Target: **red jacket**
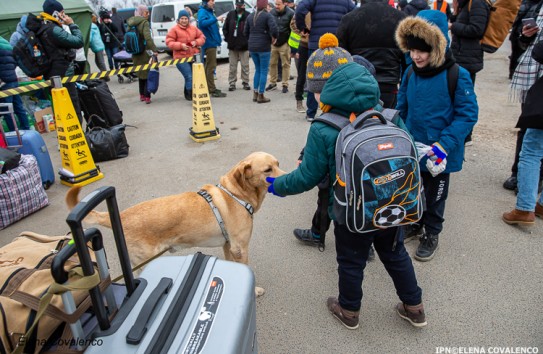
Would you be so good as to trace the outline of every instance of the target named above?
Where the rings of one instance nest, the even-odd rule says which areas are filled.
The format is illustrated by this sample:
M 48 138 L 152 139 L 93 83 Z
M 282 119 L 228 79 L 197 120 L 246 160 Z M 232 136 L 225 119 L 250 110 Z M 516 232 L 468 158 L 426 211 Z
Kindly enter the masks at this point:
M 203 45 L 206 39 L 201 30 L 194 26 L 189 24 L 186 28 L 182 28 L 177 24 L 169 30 L 166 39 L 166 44 L 173 52 L 173 58 L 177 59 L 190 57 L 200 52 L 199 47 Z M 182 44 L 186 44 L 190 47 L 186 50 L 182 50 Z M 190 43 L 193 41 L 197 43 L 193 48 Z

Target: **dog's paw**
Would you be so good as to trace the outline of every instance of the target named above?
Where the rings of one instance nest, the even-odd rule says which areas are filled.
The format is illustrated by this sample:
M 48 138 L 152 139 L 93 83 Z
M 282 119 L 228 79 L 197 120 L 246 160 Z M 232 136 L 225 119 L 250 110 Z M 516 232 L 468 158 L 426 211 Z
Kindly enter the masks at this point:
M 264 295 L 265 291 L 263 288 L 259 287 L 255 287 L 255 293 L 256 297 L 258 297 Z

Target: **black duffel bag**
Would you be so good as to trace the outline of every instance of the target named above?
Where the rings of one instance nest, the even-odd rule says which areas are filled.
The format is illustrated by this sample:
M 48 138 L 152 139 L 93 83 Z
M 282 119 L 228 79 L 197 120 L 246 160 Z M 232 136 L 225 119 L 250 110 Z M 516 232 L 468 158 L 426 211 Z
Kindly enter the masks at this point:
M 97 115 L 107 120 L 109 126 L 112 126 L 123 123 L 123 116 L 114 97 L 105 81 L 97 79 L 83 81 L 81 82 L 82 86 L 79 87 L 78 94 L 81 107 L 85 115 L 87 122 L 93 115 Z
M 90 121 L 94 124 L 89 124 L 85 133 L 86 138 L 92 155 L 95 162 L 98 162 L 121 158 L 128 156 L 129 152 L 129 146 L 125 134 L 125 124 L 118 124 L 110 127 L 104 126 L 103 121 L 100 117 L 93 116 Z

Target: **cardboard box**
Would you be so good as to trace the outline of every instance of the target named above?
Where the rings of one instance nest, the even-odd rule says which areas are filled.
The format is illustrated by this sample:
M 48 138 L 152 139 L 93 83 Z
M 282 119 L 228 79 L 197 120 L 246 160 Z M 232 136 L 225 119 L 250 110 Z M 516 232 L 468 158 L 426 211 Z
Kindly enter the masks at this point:
M 47 131 L 45 125 L 46 124 L 43 118 L 44 115 L 51 114 L 53 113 L 51 107 L 50 107 L 34 112 L 34 117 L 36 122 L 35 126 L 37 131 L 41 133 L 45 133 Z

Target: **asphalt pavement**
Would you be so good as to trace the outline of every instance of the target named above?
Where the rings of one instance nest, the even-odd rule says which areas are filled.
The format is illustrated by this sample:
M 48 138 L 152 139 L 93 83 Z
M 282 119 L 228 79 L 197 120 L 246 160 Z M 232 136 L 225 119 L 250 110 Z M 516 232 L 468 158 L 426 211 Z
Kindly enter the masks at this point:
M 473 146 L 466 148 L 464 170 L 452 175 L 440 247 L 433 261 L 423 263 L 413 260 L 427 315 L 428 327 L 415 329 L 396 315 L 394 308 L 398 300 L 392 282 L 378 259 L 366 267 L 359 330 L 348 330 L 330 315 L 325 305 L 326 297 L 337 294 L 337 271 L 333 232 L 329 231 L 324 252 L 297 242 L 291 232 L 295 227 L 309 227 L 316 204 L 316 190 L 297 196 L 282 198 L 269 195 L 255 217 L 253 235 L 250 246 L 250 266 L 255 272 L 257 284 L 266 290 L 265 295 L 257 299 L 257 322 L 259 353 L 418 353 L 519 352 L 536 353 L 543 350 L 543 220 L 538 219 L 534 228 L 520 228 L 507 225 L 501 221 L 501 214 L 514 208 L 515 194 L 502 188 L 503 181 L 509 176 L 514 154 L 516 131 L 514 127 L 521 105 L 509 101 L 508 58 L 510 45 L 507 41 L 502 49 L 485 57 L 485 69 L 477 75 L 476 90 L 480 108 L 479 122 L 474 131 Z M 113 78 L 109 85 L 123 113 L 130 153 L 127 158 L 98 163 L 106 177 L 85 187 L 83 195 L 104 184 L 115 186 L 119 205 L 122 209 L 152 198 L 188 191 L 197 191 L 202 184 L 218 182 L 220 176 L 251 152 L 265 151 L 277 156 L 284 171 L 295 169 L 298 155 L 305 142 L 309 124 L 295 109 L 294 80 L 289 81 L 289 93 L 284 94 L 277 90 L 266 94 L 272 101 L 267 104 L 252 103 L 252 92 L 241 90 L 240 80 L 236 92 L 227 92 L 228 63 L 222 61 L 217 70 L 217 87 L 228 93 L 227 98 L 212 98 L 212 107 L 216 126 L 220 129 L 221 139 L 198 144 L 189 137 L 192 107 L 183 97 L 183 79 L 175 67 L 161 68 L 160 88 L 149 106 L 139 102 L 138 83 L 119 83 Z M 47 192 L 51 205 L 0 231 L 0 245 L 4 245 L 21 232 L 26 230 L 58 236 L 69 231 L 66 222 L 67 211 L 63 199 L 68 188 L 58 183 L 58 179 Z M 56 169 L 61 168 L 56 133 L 43 134 Z M 115 261 L 112 237 L 105 237 L 114 275 L 121 271 Z M 199 251 L 222 257 L 222 249 L 192 249 L 176 253 L 184 256 Z M 406 244 L 409 254 L 414 255 L 417 245 L 415 241 Z

